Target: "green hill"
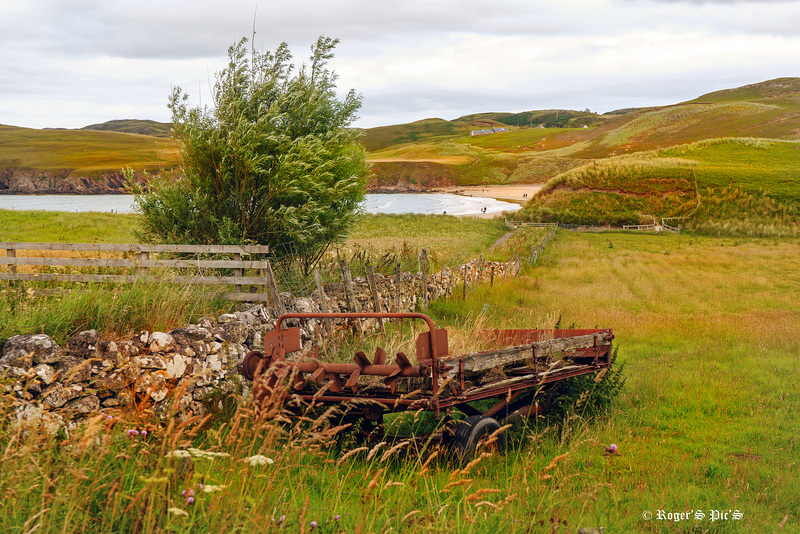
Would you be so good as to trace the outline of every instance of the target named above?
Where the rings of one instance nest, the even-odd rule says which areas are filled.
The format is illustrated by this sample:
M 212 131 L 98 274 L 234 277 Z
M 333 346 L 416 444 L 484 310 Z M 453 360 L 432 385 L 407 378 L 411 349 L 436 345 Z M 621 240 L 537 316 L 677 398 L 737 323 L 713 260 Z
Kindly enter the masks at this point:
M 156 173 L 173 168 L 180 163 L 180 154 L 176 140 L 169 138 L 113 131 L 49 129 L 41 130 L 0 125 L 0 193 L 32 194 L 49 193 L 104 194 L 126 192 L 126 184 L 120 169 L 130 166 L 135 169 L 138 180 L 146 180 L 144 171 Z
M 436 119 L 366 131 L 365 140 L 373 166 L 373 186 L 418 189 L 446 184 L 547 183 L 544 191 L 532 199 L 521 215 L 530 219 L 577 224 L 632 224 L 662 217 L 682 217 L 683 225 L 717 232 L 725 222 L 728 232 L 755 235 L 781 235 L 800 231 L 797 212 L 800 208 L 800 78 L 782 78 L 708 94 L 690 101 L 669 106 L 631 109 L 600 115 L 583 112 L 552 111 L 474 114 L 451 121 Z M 507 127 L 509 132 L 475 137 L 468 133 L 482 124 Z M 564 121 L 553 127 L 556 116 Z
M 98 124 L 89 125 L 82 128 L 84 130 L 88 130 L 111 131 L 123 133 L 130 133 L 157 137 L 172 138 L 171 124 L 158 122 L 150 120 L 128 119 L 123 120 L 113 120 Z
M 21 168 L 45 171 L 65 171 L 70 175 L 91 177 L 106 172 L 118 172 L 123 166 L 131 166 L 140 169 L 157 169 L 174 166 L 181 160 L 177 144 L 173 139 L 110 131 L 46 129 L 31 129 L 0 125 L 0 168 Z
M 761 234 L 780 233 L 793 225 L 800 202 L 800 78 L 780 78 L 738 88 L 716 91 L 686 102 L 661 107 L 624 109 L 600 115 L 586 110 L 536 110 L 517 113 L 477 113 L 449 121 L 436 118 L 363 130 L 361 141 L 368 150 L 373 174 L 369 186 L 373 189 L 420 190 L 448 185 L 546 183 L 545 191 L 533 198 L 522 214 L 532 219 L 588 224 L 635 222 L 655 217 L 690 217 L 697 228 L 702 224 L 760 213 L 758 225 L 772 225 L 779 230 L 758 230 Z M 169 125 L 153 121 L 119 120 L 75 130 L 35 130 L 0 125 L 0 189 L 13 189 L 14 178 L 24 169 L 27 191 L 44 192 L 35 180 L 108 176 L 128 165 L 142 171 L 171 168 L 181 163 L 177 144 L 169 135 Z M 471 135 L 473 130 L 504 128 L 502 133 Z M 87 191 L 76 186 L 68 190 Z
M 597 136 L 575 156 L 594 160 L 550 179 L 542 192 L 533 199 L 520 215 L 529 219 L 577 224 L 634 224 L 664 217 L 679 217 L 684 226 L 695 230 L 738 235 L 798 235 L 800 229 L 800 78 L 782 78 L 739 88 L 715 92 L 686 103 L 636 112 L 616 119 L 597 129 Z
M 800 131 L 800 78 L 782 78 L 702 96 L 695 100 L 670 106 L 624 110 L 602 115 L 585 112 L 558 110 L 533 111 L 521 113 L 485 113 L 466 116 L 450 121 L 435 119 L 365 130 L 363 142 L 370 152 L 377 184 L 384 186 L 392 183 L 398 168 L 424 187 L 427 179 L 436 179 L 425 170 L 433 163 L 450 166 L 444 173 L 453 184 L 496 183 L 529 183 L 544 182 L 567 170 L 605 158 L 648 151 L 710 139 L 728 137 L 748 137 L 787 140 L 797 139 Z M 470 130 L 490 126 L 507 126 L 510 132 L 477 137 L 470 136 Z M 414 174 L 414 165 L 420 163 L 420 172 Z
M 766 218 L 792 217 L 800 207 L 800 141 L 786 141 L 749 138 L 719 138 L 658 150 L 604 159 L 577 168 L 553 178 L 523 211 L 527 218 L 573 224 L 635 224 L 662 217 L 723 217 L 721 213 L 710 213 L 709 209 L 724 197 L 735 201 L 740 206 L 717 206 L 717 211 L 739 210 L 741 217 L 753 217 L 752 206 L 758 204 L 758 212 Z M 724 213 L 727 219 L 735 213 Z

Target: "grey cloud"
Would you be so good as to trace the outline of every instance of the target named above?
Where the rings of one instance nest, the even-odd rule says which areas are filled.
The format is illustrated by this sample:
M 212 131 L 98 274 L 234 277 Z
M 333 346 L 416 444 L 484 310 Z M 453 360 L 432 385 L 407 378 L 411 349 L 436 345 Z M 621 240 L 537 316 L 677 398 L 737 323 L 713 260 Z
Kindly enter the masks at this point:
M 648 2 L 670 4 L 715 4 L 726 5 L 749 4 L 761 4 L 790 3 L 796 2 L 796 0 L 644 0 Z M 625 0 L 628 1 L 642 1 L 640 0 Z

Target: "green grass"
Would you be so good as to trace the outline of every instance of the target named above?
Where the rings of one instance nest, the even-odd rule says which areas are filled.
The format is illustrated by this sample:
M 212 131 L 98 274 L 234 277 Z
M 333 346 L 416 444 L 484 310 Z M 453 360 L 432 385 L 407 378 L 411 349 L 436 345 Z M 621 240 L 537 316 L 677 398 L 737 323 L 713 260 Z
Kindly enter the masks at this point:
M 131 335 L 142 330 L 153 331 L 165 331 L 194 322 L 202 316 L 216 316 L 234 309 L 234 304 L 208 291 L 202 286 L 178 286 L 166 280 L 162 283 L 143 283 L 112 285 L 86 284 L 68 284 L 65 294 L 54 296 L 35 296 L 31 289 L 5 285 L 0 291 L 0 347 L 12 336 L 21 334 L 46 333 L 62 345 L 72 336 L 84 330 L 95 329 L 108 339 Z
M 687 217 L 683 226 L 705 231 L 718 231 L 727 222 L 737 229 L 730 229 L 728 235 L 784 235 L 796 232 L 800 223 L 796 210 L 800 202 L 800 142 L 749 138 L 713 139 L 646 153 L 618 157 L 592 163 L 566 172 L 549 181 L 545 189 L 531 201 L 525 212 L 529 217 L 575 224 L 635 224 L 653 217 Z
M 135 214 L 117 214 L 93 212 L 75 213 L 44 211 L 0 210 L 0 241 L 23 242 L 122 243 L 136 243 L 132 230 L 138 223 L 139 216 Z
M 685 236 L 574 233 L 561 230 L 536 265 L 526 268 L 520 277 L 471 290 L 467 298 L 435 303 L 430 310 L 440 324 L 462 331 L 474 326 L 527 328 L 559 321 L 561 326 L 614 328 L 620 359 L 626 363 L 627 387 L 606 414 L 589 419 L 580 407 L 559 426 L 537 420 L 516 431 L 527 443 L 503 456 L 484 458 L 465 473 L 439 458 L 429 461 L 433 449 L 425 448 L 411 454 L 389 453 L 390 443 L 367 459 L 368 449 L 344 459 L 346 450 L 324 445 L 333 438 L 329 431 L 254 419 L 253 405 L 243 404 L 227 423 L 199 429 L 196 422 L 154 425 L 144 411 L 97 422 L 61 441 L 34 433 L 25 438 L 4 425 L 0 432 L 4 461 L 0 485 L 7 498 L 0 528 L 9 532 L 116 532 L 120 531 L 169 532 L 273 530 L 273 518 L 289 531 L 308 531 L 313 520 L 319 532 L 432 532 L 573 532 L 582 527 L 605 528 L 605 532 L 767 532 L 796 530 L 800 513 L 800 454 L 796 437 L 800 430 L 800 389 L 793 373 L 800 349 L 800 272 L 795 268 L 800 247 L 798 240 L 735 239 Z M 167 455 L 182 444 L 231 455 L 177 462 Z M 644 511 L 673 513 L 703 510 L 706 518 L 679 521 L 643 520 Z M 741 511 L 741 520 L 711 521 L 710 510 Z M 269 457 L 275 464 L 251 467 L 245 460 L 258 453 Z M 148 429 L 148 437 L 126 437 L 126 428 Z M 604 457 L 605 446 L 616 443 L 621 454 Z M 198 483 L 221 487 L 217 492 L 201 493 Z M 181 491 L 196 490 L 195 503 L 188 504 Z
M 660 151 L 658 155 L 662 158 L 682 158 L 695 162 L 699 187 L 721 188 L 732 185 L 749 193 L 767 192 L 770 197 L 776 200 L 800 208 L 800 142 L 748 138 L 734 139 L 728 138 L 710 140 Z
M 452 265 L 476 257 L 506 232 L 503 222 L 499 220 L 468 217 L 458 217 L 442 215 L 367 215 L 362 218 L 349 237 L 345 246 L 340 249 L 340 255 L 349 256 L 358 253 L 375 259 L 385 256 L 393 257 L 399 260 L 407 259 L 410 267 L 413 262 L 416 271 L 416 262 L 420 252 L 423 248 L 427 250 L 430 258 L 437 265 Z

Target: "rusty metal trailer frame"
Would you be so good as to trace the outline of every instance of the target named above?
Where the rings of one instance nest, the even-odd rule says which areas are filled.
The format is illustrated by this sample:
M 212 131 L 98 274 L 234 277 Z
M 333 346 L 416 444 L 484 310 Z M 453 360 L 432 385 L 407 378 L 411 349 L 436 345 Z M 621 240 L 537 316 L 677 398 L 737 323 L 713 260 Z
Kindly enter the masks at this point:
M 254 381 L 266 373 L 271 381 L 270 387 L 279 379 L 291 379 L 293 392 L 289 397 L 318 405 L 333 405 L 369 398 L 371 406 L 383 405 L 385 413 L 419 409 L 432 411 L 436 419 L 441 418 L 441 411 L 456 408 L 469 415 L 493 417 L 505 409 L 510 417 L 534 415 L 540 408 L 530 399 L 540 388 L 568 378 L 598 372 L 609 367 L 612 348 L 613 331 L 609 329 L 497 330 L 486 332 L 498 345 L 511 348 L 491 349 L 468 355 L 448 355 L 447 329 L 438 329 L 431 318 L 421 313 L 289 313 L 278 318 L 274 331 L 265 333 L 264 352 L 252 351 L 245 358 L 242 368 L 246 377 Z M 386 350 L 378 348 L 372 361 L 362 352 L 357 352 L 352 363 L 332 363 L 318 360 L 319 347 L 314 347 L 312 355 L 304 354 L 295 361 L 286 360 L 286 355 L 303 350 L 298 327 L 281 328 L 290 319 L 302 320 L 359 319 L 412 319 L 425 321 L 429 329 L 416 339 L 416 365 L 402 352 L 397 353 L 394 364 L 386 363 Z M 478 386 L 471 385 L 465 363 L 500 357 L 504 354 L 515 354 L 519 361 L 528 351 L 533 365 L 508 369 L 504 379 Z M 569 352 L 570 359 L 574 364 L 555 370 L 539 368 L 537 350 L 550 340 L 567 340 L 567 338 L 580 339 L 584 345 Z M 430 379 L 430 390 L 416 393 L 413 398 L 397 393 L 397 379 L 402 377 L 418 377 Z M 359 391 L 359 378 L 366 375 L 381 376 L 389 391 L 373 392 Z M 497 403 L 482 412 L 468 403 L 494 397 Z M 309 380 L 323 387 L 313 392 L 304 391 Z

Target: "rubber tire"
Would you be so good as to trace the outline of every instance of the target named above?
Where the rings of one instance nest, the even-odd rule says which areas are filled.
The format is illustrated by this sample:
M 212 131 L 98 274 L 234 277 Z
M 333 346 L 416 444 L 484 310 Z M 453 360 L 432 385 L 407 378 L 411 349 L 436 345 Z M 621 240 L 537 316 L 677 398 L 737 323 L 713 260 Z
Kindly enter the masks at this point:
M 474 458 L 478 444 L 482 438 L 487 437 L 493 433 L 501 427 L 498 421 L 494 418 L 481 415 L 474 415 L 459 424 L 455 429 L 452 443 L 454 451 L 458 460 L 462 466 L 467 464 Z M 501 454 L 505 452 L 506 448 L 506 437 L 504 433 L 497 435 L 496 447 Z

